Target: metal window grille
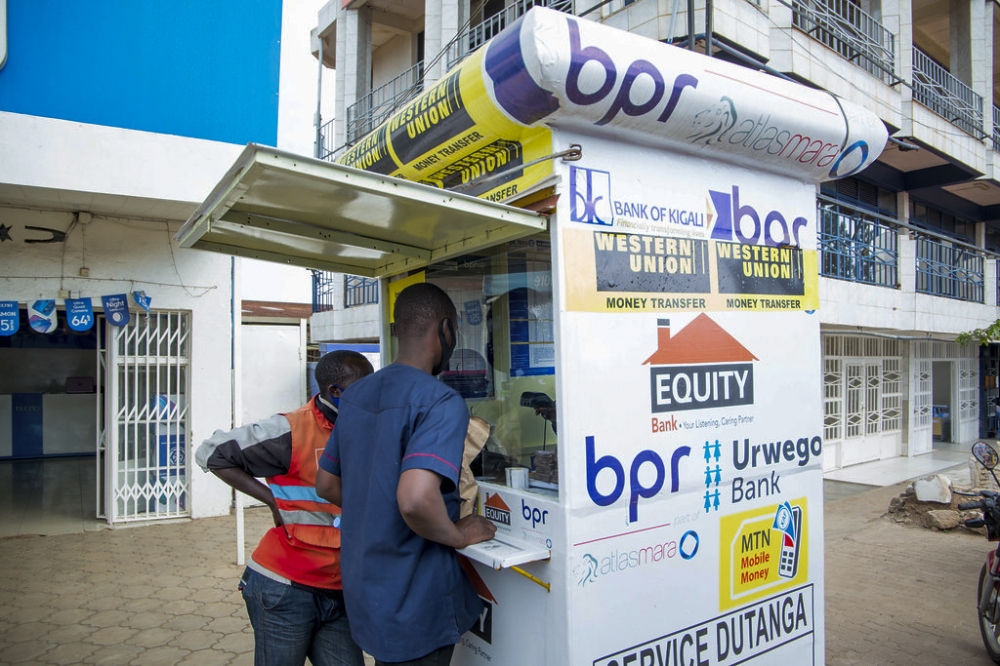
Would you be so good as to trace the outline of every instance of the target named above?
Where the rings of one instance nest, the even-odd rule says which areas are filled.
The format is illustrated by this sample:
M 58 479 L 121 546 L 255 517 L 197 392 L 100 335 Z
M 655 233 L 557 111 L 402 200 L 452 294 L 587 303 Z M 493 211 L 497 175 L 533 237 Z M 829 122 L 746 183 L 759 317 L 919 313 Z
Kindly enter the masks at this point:
M 882 402 L 880 431 L 902 430 L 902 359 L 898 356 L 887 356 L 882 360 L 882 377 L 881 398 Z M 886 341 L 895 343 L 897 341 Z
M 418 95 L 423 89 L 424 61 L 420 61 L 391 80 L 366 94 L 354 104 L 347 108 L 346 113 L 347 120 L 346 137 L 348 144 L 353 144 L 377 127 L 401 106 Z
M 973 422 L 978 418 L 979 408 L 979 387 L 978 358 L 966 358 L 958 361 L 959 379 L 959 412 L 962 423 Z
M 842 204 L 819 202 L 818 215 L 820 222 L 821 273 L 826 277 L 893 288 L 898 288 L 898 235 L 895 227 L 869 214 Z
M 446 47 L 446 68 L 450 69 L 459 63 L 501 31 L 508 25 L 535 6 L 544 7 L 567 13 L 573 13 L 573 0 L 518 0 L 501 11 L 494 15 L 456 36 Z
M 994 105 L 993 108 L 993 116 L 992 137 L 994 150 L 1000 152 L 1000 108 Z
M 838 358 L 824 358 L 824 439 L 828 442 L 839 440 L 843 438 L 843 418 L 844 406 L 842 361 Z
M 313 272 L 312 309 L 312 313 L 329 311 L 334 309 L 334 273 L 314 270 Z
M 107 483 L 109 497 L 106 506 L 110 513 L 110 522 L 131 522 L 187 516 L 188 479 L 186 455 L 188 426 L 190 315 L 182 312 L 154 311 L 149 315 L 135 315 L 125 327 L 111 327 L 112 340 L 108 346 L 108 367 L 113 374 L 108 389 L 108 451 L 109 473 Z
M 882 81 L 891 84 L 897 80 L 895 74 L 895 36 L 875 19 L 849 0 L 792 0 L 793 25 Z
M 862 336 L 823 335 L 824 360 L 824 438 L 829 442 L 902 431 L 902 419 L 904 363 L 900 341 Z
M 983 99 L 967 85 L 934 61 L 919 49 L 914 47 L 912 53 L 913 99 L 976 138 L 985 138 L 983 131 Z
M 984 261 L 983 257 L 967 249 L 955 246 L 948 242 L 922 237 L 917 239 L 916 280 L 916 292 L 960 300 L 983 303 L 984 298 Z
M 379 303 L 379 280 L 349 275 L 345 277 L 345 307 L 351 307 L 375 304 Z

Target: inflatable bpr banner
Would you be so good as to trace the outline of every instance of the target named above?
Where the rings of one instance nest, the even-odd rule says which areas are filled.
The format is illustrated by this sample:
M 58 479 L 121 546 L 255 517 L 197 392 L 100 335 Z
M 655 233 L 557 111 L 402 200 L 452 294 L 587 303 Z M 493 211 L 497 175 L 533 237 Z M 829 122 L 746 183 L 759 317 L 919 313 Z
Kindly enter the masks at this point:
M 338 160 L 343 164 L 497 200 L 509 199 L 527 191 L 552 175 L 552 140 L 547 128 L 562 126 L 586 134 L 595 134 L 702 156 L 814 182 L 851 176 L 876 160 L 889 137 L 884 124 L 874 113 L 828 93 L 632 34 L 537 6 L 381 125 Z

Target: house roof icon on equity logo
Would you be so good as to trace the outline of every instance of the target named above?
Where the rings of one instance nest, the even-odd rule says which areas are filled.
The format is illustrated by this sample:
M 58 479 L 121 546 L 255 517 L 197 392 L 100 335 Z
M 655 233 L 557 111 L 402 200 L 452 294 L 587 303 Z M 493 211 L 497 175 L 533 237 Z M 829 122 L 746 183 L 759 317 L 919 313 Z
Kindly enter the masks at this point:
M 760 360 L 731 335 L 703 312 L 686 326 L 672 336 L 669 319 L 658 319 L 658 348 L 642 365 L 669 365 L 759 361 Z

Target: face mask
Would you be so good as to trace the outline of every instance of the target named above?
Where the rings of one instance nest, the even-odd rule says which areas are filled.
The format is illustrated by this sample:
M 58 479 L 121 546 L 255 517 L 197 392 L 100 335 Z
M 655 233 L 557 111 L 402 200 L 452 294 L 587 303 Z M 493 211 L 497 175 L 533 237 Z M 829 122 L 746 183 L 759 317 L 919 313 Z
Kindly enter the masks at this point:
M 454 328 L 451 323 L 450 319 L 445 319 L 440 322 L 439 329 L 439 337 L 442 353 L 440 361 L 432 370 L 432 375 L 437 376 L 447 367 L 451 356 L 457 344 Z M 450 345 L 448 343 L 444 333 L 445 329 L 445 323 L 448 323 L 448 328 L 451 334 L 452 341 Z

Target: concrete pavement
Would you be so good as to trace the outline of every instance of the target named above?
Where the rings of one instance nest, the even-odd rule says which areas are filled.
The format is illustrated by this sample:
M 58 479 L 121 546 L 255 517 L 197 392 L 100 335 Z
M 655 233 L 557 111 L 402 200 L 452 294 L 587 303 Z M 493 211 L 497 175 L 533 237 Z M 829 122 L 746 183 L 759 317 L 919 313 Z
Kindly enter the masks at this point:
M 252 635 L 236 583 L 242 568 L 236 566 L 233 518 L 214 519 L 47 537 L 22 536 L 0 539 L 0 663 L 59 664 L 252 664 Z M 983 537 L 966 534 L 937 533 L 880 519 L 891 499 L 906 486 L 901 484 L 839 498 L 826 503 L 826 647 L 828 664 L 990 665 L 981 645 L 974 608 L 978 573 L 989 545 Z M 260 508 L 247 510 L 247 542 L 251 547 L 269 525 L 269 511 Z

